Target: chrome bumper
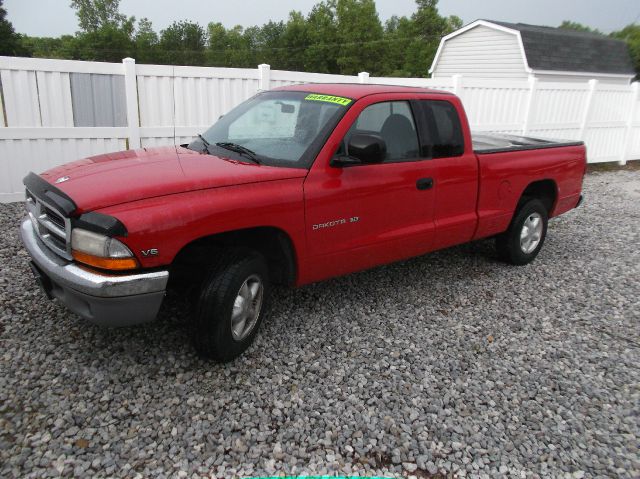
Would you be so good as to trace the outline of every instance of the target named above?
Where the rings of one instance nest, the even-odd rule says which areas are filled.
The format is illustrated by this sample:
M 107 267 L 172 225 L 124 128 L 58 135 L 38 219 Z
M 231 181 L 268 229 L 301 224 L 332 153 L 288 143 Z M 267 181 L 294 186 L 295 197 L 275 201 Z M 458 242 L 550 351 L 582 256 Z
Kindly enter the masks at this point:
M 149 321 L 155 319 L 163 299 L 169 275 L 168 271 L 157 271 L 137 274 L 111 275 L 90 271 L 60 257 L 47 248 L 38 237 L 29 218 L 25 218 L 21 225 L 20 232 L 22 240 L 36 268 L 34 273 L 44 275 L 40 282 L 44 282 L 47 294 L 59 300 L 75 313 L 97 324 L 108 326 L 124 326 Z

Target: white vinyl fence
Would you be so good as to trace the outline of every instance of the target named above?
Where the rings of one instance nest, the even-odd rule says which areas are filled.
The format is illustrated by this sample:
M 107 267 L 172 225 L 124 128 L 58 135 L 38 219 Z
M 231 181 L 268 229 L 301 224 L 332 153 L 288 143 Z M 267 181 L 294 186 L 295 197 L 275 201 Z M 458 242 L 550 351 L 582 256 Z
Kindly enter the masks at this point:
M 14 201 L 23 199 L 22 178 L 30 171 L 40 172 L 60 164 L 92 155 L 133 148 L 185 143 L 207 128 L 231 108 L 262 90 L 299 83 L 369 83 L 416 86 L 452 91 L 461 97 L 473 130 L 500 132 L 555 138 L 584 140 L 588 146 L 588 162 L 620 162 L 640 158 L 640 100 L 638 83 L 622 86 L 599 83 L 595 80 L 582 83 L 549 83 L 532 79 L 525 81 L 471 79 L 458 76 L 442 79 L 386 78 L 371 77 L 365 72 L 352 76 L 270 70 L 269 64 L 250 69 L 148 65 L 136 65 L 134 59 L 124 59 L 122 63 L 109 63 L 6 57 L 0 57 L 0 202 Z

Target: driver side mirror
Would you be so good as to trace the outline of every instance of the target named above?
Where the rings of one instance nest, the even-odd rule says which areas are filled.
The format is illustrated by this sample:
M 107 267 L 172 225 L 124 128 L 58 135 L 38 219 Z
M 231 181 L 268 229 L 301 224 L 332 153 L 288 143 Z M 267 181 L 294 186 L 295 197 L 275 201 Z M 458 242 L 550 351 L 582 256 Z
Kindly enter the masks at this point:
M 349 140 L 347 148 L 348 156 L 337 157 L 331 160 L 331 166 L 341 167 L 346 166 L 352 166 L 358 164 L 375 164 L 384 161 L 386 154 L 386 143 L 380 136 L 372 134 L 355 134 Z

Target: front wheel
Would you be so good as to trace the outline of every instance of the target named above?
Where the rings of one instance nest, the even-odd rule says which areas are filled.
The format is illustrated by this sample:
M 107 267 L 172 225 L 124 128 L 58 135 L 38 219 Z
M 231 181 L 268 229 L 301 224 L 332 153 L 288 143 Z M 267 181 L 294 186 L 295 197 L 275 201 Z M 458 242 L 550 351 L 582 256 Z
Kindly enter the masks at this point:
M 216 265 L 212 266 L 203 282 L 195 307 L 192 332 L 194 346 L 200 355 L 221 362 L 231 361 L 244 352 L 251 344 L 266 313 L 269 288 L 267 265 L 261 254 L 251 250 L 239 249 L 226 252 Z
M 523 265 L 529 263 L 535 259 L 542 247 L 546 236 L 548 221 L 548 213 L 543 203 L 536 199 L 531 199 L 522 205 L 516 213 L 507 231 L 496 237 L 496 248 L 499 255 L 504 261 L 517 265 Z

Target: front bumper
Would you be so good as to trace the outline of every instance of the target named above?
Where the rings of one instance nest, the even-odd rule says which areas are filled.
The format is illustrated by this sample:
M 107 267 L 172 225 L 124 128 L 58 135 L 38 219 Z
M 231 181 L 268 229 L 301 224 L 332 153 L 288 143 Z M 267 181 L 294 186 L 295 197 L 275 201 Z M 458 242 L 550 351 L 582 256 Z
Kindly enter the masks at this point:
M 37 236 L 29 218 L 25 218 L 21 225 L 20 232 L 23 243 L 31 257 L 36 277 L 48 296 L 56 298 L 72 311 L 93 323 L 105 326 L 125 326 L 150 321 L 156 317 L 164 296 L 169 275 L 168 271 L 158 271 L 134 274 L 119 275 L 95 272 L 61 258 L 47 248 Z

